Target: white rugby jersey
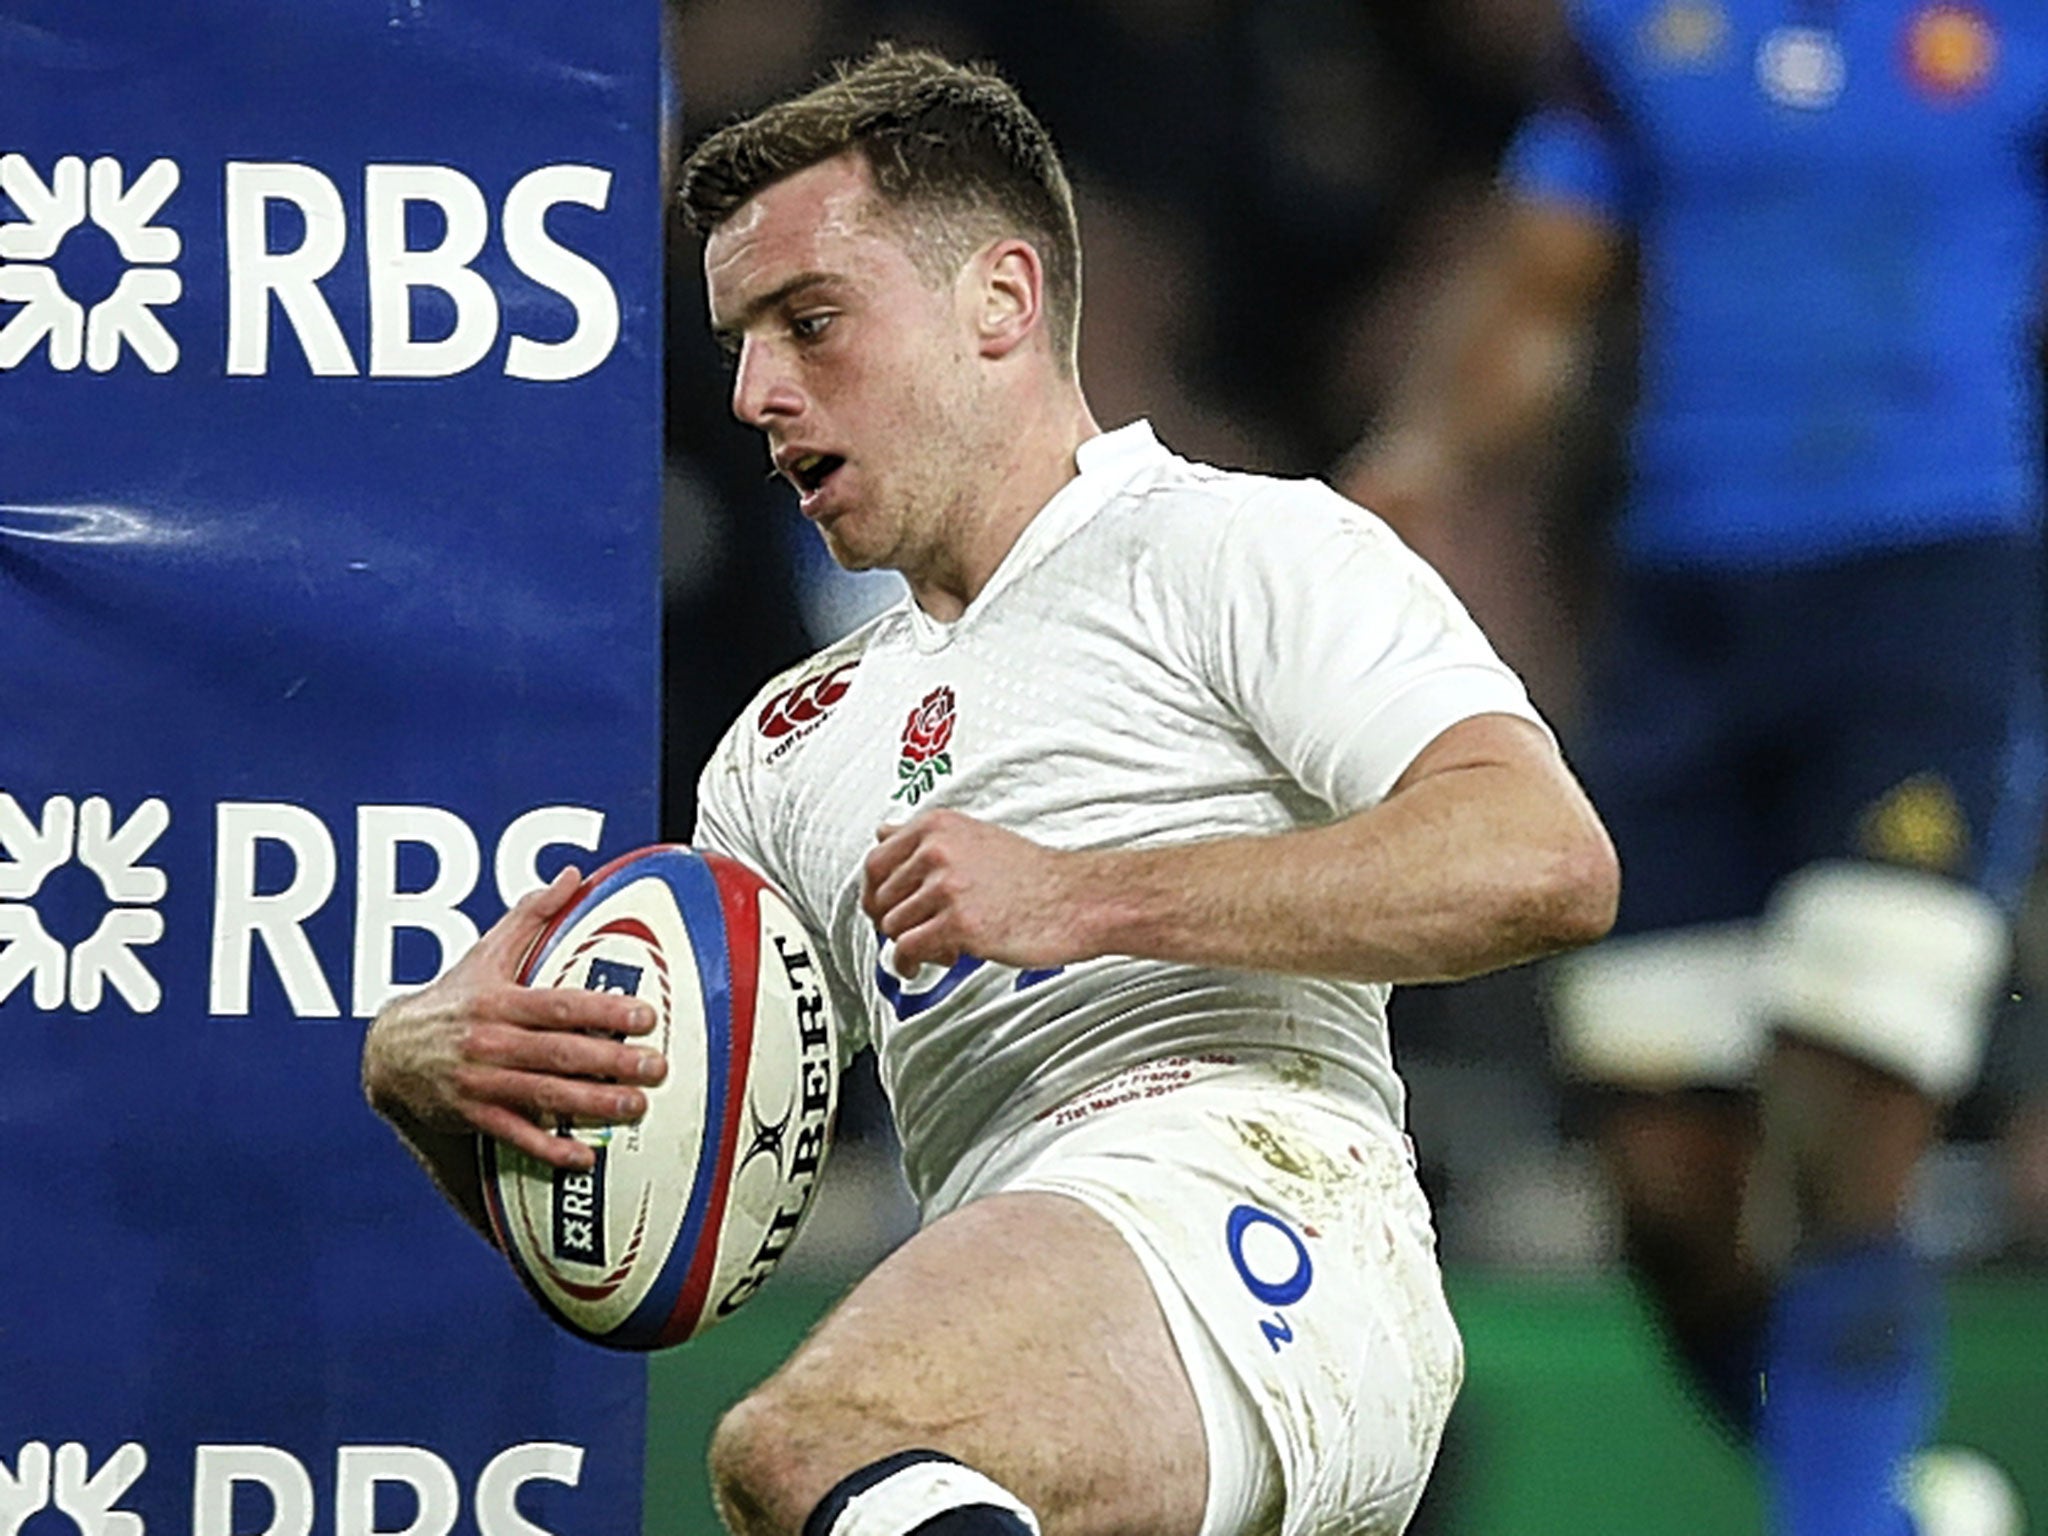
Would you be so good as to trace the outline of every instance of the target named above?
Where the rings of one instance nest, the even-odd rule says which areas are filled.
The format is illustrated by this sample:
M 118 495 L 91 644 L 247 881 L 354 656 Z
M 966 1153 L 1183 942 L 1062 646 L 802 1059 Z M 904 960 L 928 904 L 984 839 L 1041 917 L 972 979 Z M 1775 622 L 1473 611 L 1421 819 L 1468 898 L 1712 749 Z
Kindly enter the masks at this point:
M 1365 1111 L 1397 1135 L 1405 1112 L 1384 1023 L 1388 986 L 1105 957 L 1044 973 L 964 959 L 902 979 L 883 968 L 878 936 L 859 906 L 862 866 L 879 826 L 947 806 L 1061 849 L 1153 846 L 1319 825 L 1377 804 L 1423 747 L 1456 721 L 1487 712 L 1537 719 L 1524 691 L 1438 576 L 1376 519 L 1325 485 L 1216 470 L 1169 454 L 1142 421 L 1081 444 L 1075 477 L 1031 521 L 983 590 L 954 623 L 935 622 L 909 599 L 766 686 L 727 734 L 702 775 L 697 842 L 750 864 L 785 893 L 828 951 L 846 1053 L 872 1041 L 904 1146 L 907 1180 L 929 1216 L 941 1213 L 1002 1136 L 1118 1072 L 1151 1059 L 1221 1050 L 1282 1050 L 1320 1060 L 1325 1084 L 1350 1083 Z

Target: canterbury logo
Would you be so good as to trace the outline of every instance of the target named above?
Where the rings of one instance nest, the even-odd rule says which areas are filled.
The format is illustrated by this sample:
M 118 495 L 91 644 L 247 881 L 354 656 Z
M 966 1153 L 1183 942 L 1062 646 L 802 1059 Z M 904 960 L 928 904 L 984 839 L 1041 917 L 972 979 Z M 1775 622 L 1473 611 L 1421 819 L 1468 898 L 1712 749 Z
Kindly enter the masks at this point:
M 813 724 L 844 696 L 851 686 L 850 678 L 859 663 L 848 662 L 829 671 L 804 680 L 773 696 L 762 708 L 756 719 L 761 734 L 772 739 L 784 737 Z

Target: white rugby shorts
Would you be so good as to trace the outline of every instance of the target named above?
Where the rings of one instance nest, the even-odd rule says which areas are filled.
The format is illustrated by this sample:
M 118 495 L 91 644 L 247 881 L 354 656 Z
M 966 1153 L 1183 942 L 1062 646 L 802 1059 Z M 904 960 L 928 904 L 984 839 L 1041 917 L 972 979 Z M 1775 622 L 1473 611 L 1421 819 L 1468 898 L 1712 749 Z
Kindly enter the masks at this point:
M 1366 1536 L 1402 1531 L 1417 1505 L 1463 1375 L 1463 1349 L 1442 1288 L 1430 1215 L 1405 1141 L 1342 1095 L 1321 1086 L 1317 1063 L 1246 1055 L 1167 1059 L 1122 1072 L 1015 1133 L 977 1171 L 959 1199 L 1033 1189 L 1075 1197 L 1106 1218 L 1129 1242 L 1149 1276 L 1198 1399 L 1208 1444 L 1209 1489 L 1201 1536 Z

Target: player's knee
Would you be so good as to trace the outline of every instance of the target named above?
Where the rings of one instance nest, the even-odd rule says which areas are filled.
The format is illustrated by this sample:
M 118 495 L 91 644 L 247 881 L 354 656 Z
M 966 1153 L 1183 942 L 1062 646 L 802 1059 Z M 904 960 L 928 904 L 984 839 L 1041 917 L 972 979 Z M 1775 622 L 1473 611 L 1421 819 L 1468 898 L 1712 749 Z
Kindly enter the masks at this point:
M 851 1471 L 891 1453 L 928 1443 L 935 1431 L 904 1413 L 902 1404 L 885 1391 L 872 1390 L 873 1382 L 852 1384 L 805 1373 L 802 1360 L 760 1386 L 725 1414 L 713 1434 L 709 1460 L 714 1494 L 729 1523 L 744 1536 L 798 1536 L 816 1505 Z
M 1006 1488 L 970 1466 L 931 1449 L 914 1449 L 881 1457 L 845 1476 L 816 1503 L 802 1527 L 802 1536 L 1040 1536 L 1041 1528 L 1034 1512 Z
M 2004 975 L 2009 931 L 2002 912 L 1988 897 L 1966 885 L 1918 870 L 1845 860 L 1811 866 L 1788 879 L 1775 898 L 1764 928 L 1769 957 L 1767 1013 L 1779 1028 L 1892 1074 L 1934 1100 L 1957 1097 L 1973 1080 L 1981 1060 L 1992 994 Z
M 805 1494 L 817 1487 L 817 1473 L 808 1465 L 808 1427 L 803 1418 L 771 1384 L 744 1398 L 721 1418 L 710 1442 L 709 1465 L 714 1498 L 728 1525 L 741 1536 L 794 1536 L 808 1507 Z
M 862 1433 L 842 1433 L 828 1412 L 802 1406 L 771 1383 L 728 1411 L 713 1434 L 710 1461 L 714 1498 L 728 1526 L 740 1536 L 899 1536 L 911 1532 L 941 1536 L 1039 1536 L 1036 1515 L 1012 1493 L 974 1469 L 931 1449 L 909 1449 L 876 1454 L 859 1448 L 864 1439 L 882 1445 L 902 1436 L 865 1422 Z
M 1660 1093 L 1701 1085 L 1738 1085 L 1748 1080 L 1760 1053 L 1761 1031 L 1752 996 L 1758 946 L 1753 924 L 1733 923 L 1630 935 L 1565 958 L 1550 969 L 1550 1005 L 1558 1063 L 1568 1075 L 1592 1084 L 1627 1092 Z
M 1676 1093 L 1616 1095 L 1607 1108 L 1598 1136 L 1602 1157 L 1626 1218 L 1654 1230 L 1684 1231 L 1697 1228 L 1705 1241 L 1717 1241 L 1732 1233 L 1757 1134 L 1753 1106 L 1747 1094 L 1705 1090 Z

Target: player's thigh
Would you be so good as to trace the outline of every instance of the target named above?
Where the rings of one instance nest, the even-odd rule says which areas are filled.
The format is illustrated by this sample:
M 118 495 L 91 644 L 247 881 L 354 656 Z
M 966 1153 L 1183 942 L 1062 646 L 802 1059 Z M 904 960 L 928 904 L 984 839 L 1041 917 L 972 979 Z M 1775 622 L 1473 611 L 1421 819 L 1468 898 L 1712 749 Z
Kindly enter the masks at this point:
M 745 1480 L 796 1524 L 839 1479 L 893 1451 L 934 1449 L 969 1464 L 1013 1492 L 1038 1514 L 1048 1535 L 1194 1536 L 1201 1524 L 1206 1483 L 1203 1427 L 1189 1382 L 1143 1267 L 1114 1227 L 1085 1206 L 1058 1193 L 1026 1192 L 981 1198 L 936 1221 L 894 1252 L 857 1286 L 724 1429 L 723 1476 Z
M 1789 784 L 1777 833 L 1794 868 L 1829 859 L 1864 858 L 1948 876 L 2006 905 L 2016 897 L 2038 853 L 2045 764 L 2041 565 L 2037 549 L 2029 539 L 1978 539 L 1900 552 L 1817 574 L 1806 607 L 1828 614 L 1810 650 L 1811 697 L 1794 751 L 1785 758 Z
M 1698 1086 L 1734 1088 L 1749 1081 L 1761 1053 L 1764 1034 L 1751 997 L 1755 967 L 1755 922 L 1786 864 L 1764 835 L 1757 806 L 1770 787 L 1759 782 L 1755 754 L 1760 684 L 1745 674 L 1757 604 L 1745 584 L 1714 575 L 1624 574 L 1595 656 L 1573 758 L 1618 850 L 1622 872 L 1620 909 L 1612 938 L 1548 968 L 1554 1052 L 1566 1081 L 1634 1094 L 1662 1095 Z M 1674 1098 L 1658 1105 L 1658 1119 L 1687 1119 L 1688 1105 Z M 1655 1155 L 1645 1156 L 1646 1177 L 1655 1178 Z
M 1756 918 L 1780 869 L 1757 824 L 1759 787 L 1754 759 L 1760 681 L 1745 676 L 1745 638 L 1754 625 L 1752 596 L 1742 584 L 1704 574 L 1637 573 L 1619 577 L 1610 615 L 1596 643 L 1580 724 L 1570 744 L 1574 763 L 1615 844 L 1624 874 L 1615 934 L 1627 936 Z
M 1209 1052 L 1199 1061 L 1161 1061 L 1120 1074 L 1058 1112 L 1054 1132 L 1019 1136 L 993 1160 L 990 1176 L 1007 1186 L 1064 1190 L 1104 1214 L 1149 1263 L 1192 1380 L 1210 1446 L 1206 1536 L 1237 1536 L 1274 1527 L 1275 1502 L 1285 1500 L 1279 1528 L 1297 1536 L 1369 1536 L 1401 1530 L 1414 1511 L 1462 1376 L 1463 1354 L 1437 1269 L 1429 1212 L 1406 1150 L 1365 1099 L 1314 1060 Z
M 1771 985 L 1765 1007 L 1777 1029 L 1889 1074 L 1931 1100 L 1949 1100 L 1969 1086 L 1981 1058 L 1992 999 L 2005 971 L 2009 914 L 2038 850 L 2044 762 L 2039 559 L 2031 540 L 1986 537 L 1897 552 L 1811 573 L 1803 606 L 1830 619 L 1802 671 L 1812 679 L 1801 750 L 1789 756 L 1784 836 L 1799 865 L 1774 895 L 1765 927 Z M 1851 1111 L 1864 1100 L 1853 1075 L 1837 1074 L 1840 1101 Z M 1925 1117 L 1908 1099 L 1900 1119 L 1910 1133 Z M 1826 1117 L 1822 1106 L 1803 1106 L 1810 1121 Z

